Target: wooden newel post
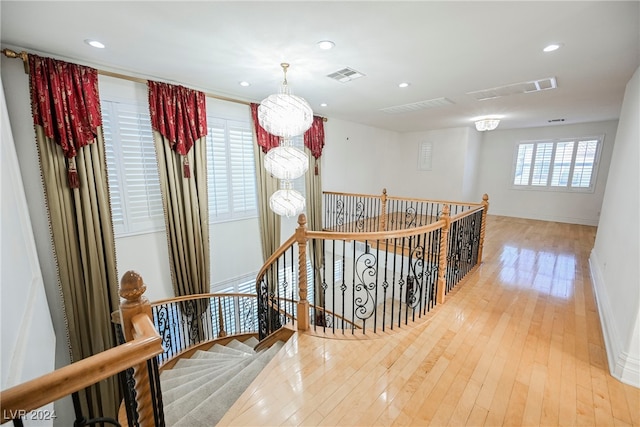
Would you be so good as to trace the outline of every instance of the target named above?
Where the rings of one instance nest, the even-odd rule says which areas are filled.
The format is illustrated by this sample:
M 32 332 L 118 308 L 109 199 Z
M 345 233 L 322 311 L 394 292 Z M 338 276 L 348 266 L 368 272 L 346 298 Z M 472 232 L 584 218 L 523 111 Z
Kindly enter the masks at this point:
M 387 223 L 387 192 L 386 188 L 384 188 L 382 193 L 381 200 L 381 204 L 380 225 L 380 231 L 386 231 Z
M 443 304 L 445 300 L 445 295 L 446 283 L 445 276 L 447 268 L 448 237 L 450 225 L 450 211 L 448 205 L 444 205 L 440 219 L 445 221 L 445 225 L 441 230 L 439 252 L 438 277 L 437 288 L 437 293 L 436 295 L 438 304 Z
M 299 258 L 299 276 L 298 280 L 299 288 L 299 301 L 297 307 L 297 314 L 298 330 L 303 331 L 309 329 L 309 304 L 307 298 L 306 252 L 307 248 L 307 235 L 306 218 L 304 214 L 300 214 L 298 220 L 299 227 L 296 230 L 296 240 L 298 244 Z
M 145 315 L 152 319 L 151 307 L 147 298 L 143 295 L 146 289 L 142 278 L 138 273 L 131 271 L 127 271 L 123 276 L 121 280 L 119 294 L 125 301 L 121 302 L 120 307 L 120 314 L 124 336 L 127 342 L 132 341 L 135 337 L 135 333 L 133 325 L 133 318 L 139 315 Z M 146 363 L 141 363 L 133 366 L 135 385 L 137 408 L 139 420 L 139 425 L 143 427 L 155 425 L 149 375 Z
M 488 200 L 489 198 L 488 194 L 484 193 L 482 200 L 483 209 L 482 216 L 482 220 L 480 232 L 479 248 L 478 259 L 478 264 L 482 263 L 483 253 L 483 249 L 485 237 L 486 223 L 489 204 Z

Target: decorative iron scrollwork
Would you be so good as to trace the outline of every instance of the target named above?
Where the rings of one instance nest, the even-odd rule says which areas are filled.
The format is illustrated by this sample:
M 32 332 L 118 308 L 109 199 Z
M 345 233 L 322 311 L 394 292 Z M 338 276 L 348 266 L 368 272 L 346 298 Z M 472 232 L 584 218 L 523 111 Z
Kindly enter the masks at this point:
M 358 319 L 364 320 L 370 318 L 375 311 L 376 297 L 375 299 L 376 285 L 375 279 L 377 272 L 377 261 L 375 256 L 370 253 L 363 253 L 357 258 L 356 265 L 356 283 L 354 289 L 355 314 Z

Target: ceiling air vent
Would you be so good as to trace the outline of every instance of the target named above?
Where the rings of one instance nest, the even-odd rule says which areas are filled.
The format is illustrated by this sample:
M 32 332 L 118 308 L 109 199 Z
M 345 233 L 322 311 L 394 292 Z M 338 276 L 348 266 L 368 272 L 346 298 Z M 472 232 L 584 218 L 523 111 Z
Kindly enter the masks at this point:
M 347 67 L 327 75 L 330 78 L 340 82 L 345 83 L 356 79 L 365 76 L 364 74 L 357 71 L 353 69 Z
M 435 108 L 454 104 L 452 101 L 446 98 L 436 98 L 432 99 L 413 103 L 383 108 L 380 111 L 391 114 L 403 113 L 421 110 L 431 108 Z
M 557 88 L 556 77 L 550 77 L 531 81 L 518 83 L 487 89 L 476 91 L 466 93 L 479 101 L 491 99 L 518 94 L 538 92 Z

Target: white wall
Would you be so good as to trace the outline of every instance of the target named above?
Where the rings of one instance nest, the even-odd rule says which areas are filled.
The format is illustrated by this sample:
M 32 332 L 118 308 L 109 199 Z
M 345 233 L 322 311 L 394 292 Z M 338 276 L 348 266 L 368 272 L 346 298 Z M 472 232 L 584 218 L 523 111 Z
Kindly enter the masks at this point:
M 56 337 L 55 346 L 55 369 L 70 364 L 70 358 L 66 336 L 66 323 L 63 310 L 59 308 L 63 305 L 58 283 L 56 264 L 52 250 L 48 219 L 41 178 L 29 97 L 28 77 L 24 72 L 22 62 L 18 60 L 4 60 L 0 62 L 2 80 L 13 137 L 32 227 L 47 301 Z M 71 425 L 73 421 L 73 411 L 70 397 L 55 403 L 57 417 L 55 425 Z M 3 170 L 7 160 L 3 157 L 2 162 Z M 6 143 L 3 137 L 2 144 Z
M 0 357 L 0 389 L 5 389 L 53 371 L 55 367 L 56 338 L 48 306 L 28 209 L 5 101 L 0 79 L 0 116 L 2 169 L 1 178 L 0 264 L 1 302 L 0 321 L 2 341 Z M 25 418 L 25 425 L 53 425 L 53 418 L 48 417 L 42 423 Z M 53 415 L 54 406 L 52 402 L 44 408 L 42 413 Z M 2 414 L 3 419 L 10 414 Z
M 401 168 L 395 176 L 391 177 L 394 181 L 394 186 L 400 187 L 401 191 L 394 195 L 439 200 L 481 202 L 481 195 L 476 194 L 476 180 L 480 140 L 479 133 L 470 127 L 462 127 L 432 131 L 405 133 L 400 135 L 400 142 L 398 149 L 401 156 L 400 164 Z M 432 142 L 432 170 L 428 171 L 418 170 L 418 159 L 421 142 Z
M 612 375 L 628 383 L 640 388 L 640 287 L 639 283 L 640 271 L 640 196 L 640 125 L 638 121 L 640 114 L 640 67 L 627 85 L 608 177 L 596 239 L 590 260 L 591 272 L 606 345 L 609 364 Z
M 490 209 L 491 214 L 535 219 L 591 225 L 597 225 L 599 218 L 617 127 L 617 121 L 608 121 L 579 124 L 520 129 L 498 130 L 487 132 L 482 136 L 478 190 L 489 195 Z M 604 135 L 604 139 L 595 189 L 594 193 L 586 193 L 513 189 L 511 183 L 515 145 L 524 140 Z
M 322 157 L 322 183 L 324 191 L 357 193 L 378 195 L 382 194 L 383 188 L 387 188 L 389 195 L 401 195 L 402 187 L 394 177 L 398 169 L 404 167 L 400 160 L 398 149 L 399 133 L 330 118 L 325 125 L 325 144 Z

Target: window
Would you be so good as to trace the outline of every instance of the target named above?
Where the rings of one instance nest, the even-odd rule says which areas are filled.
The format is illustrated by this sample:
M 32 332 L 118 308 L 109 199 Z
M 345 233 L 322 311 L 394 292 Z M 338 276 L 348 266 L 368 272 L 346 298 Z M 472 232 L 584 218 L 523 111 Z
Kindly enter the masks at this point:
M 543 141 L 520 142 L 516 147 L 513 178 L 512 182 L 515 188 L 535 188 L 551 190 L 580 191 L 593 191 L 595 186 L 597 168 L 603 137 L 590 137 L 579 139 L 564 139 Z
M 255 166 L 253 147 L 253 135 L 249 123 L 208 117 L 207 154 L 209 205 L 210 222 L 216 222 L 257 216 L 257 204 Z
M 154 143 L 147 106 L 104 100 L 101 104 L 103 119 L 103 127 L 114 232 L 116 236 L 162 230 L 164 226 L 163 210 Z

